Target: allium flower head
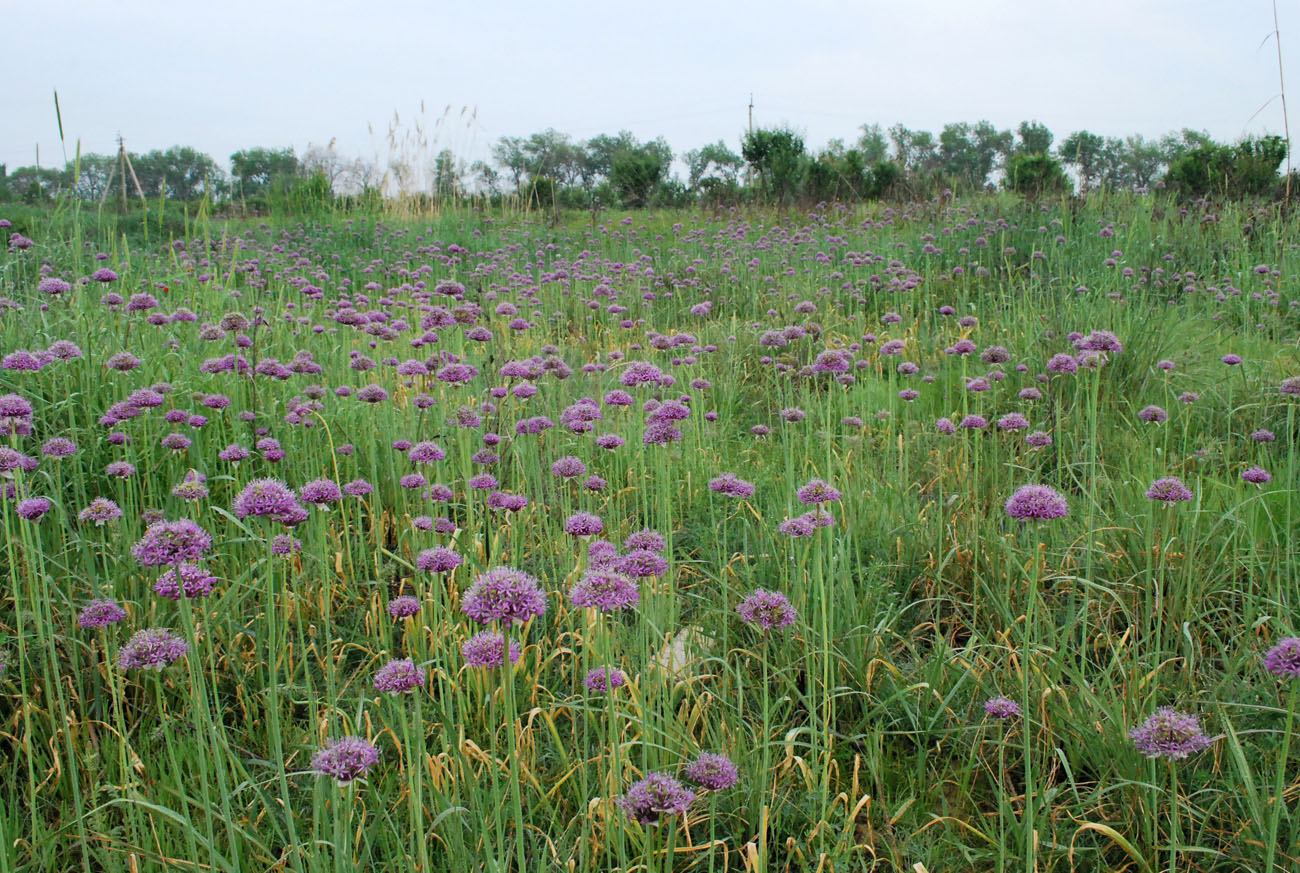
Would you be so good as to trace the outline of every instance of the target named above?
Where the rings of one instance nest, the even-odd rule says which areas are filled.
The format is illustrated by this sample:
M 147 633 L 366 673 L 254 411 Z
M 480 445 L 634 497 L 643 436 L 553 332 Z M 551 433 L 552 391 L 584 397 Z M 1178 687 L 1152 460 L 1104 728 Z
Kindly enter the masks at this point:
M 300 495 L 303 502 L 313 504 L 320 508 L 324 508 L 342 499 L 342 494 L 338 485 L 332 480 L 322 477 L 307 483 L 300 491 Z
M 1149 758 L 1183 759 L 1212 745 L 1213 740 L 1203 733 L 1198 716 L 1177 711 L 1171 707 L 1160 707 L 1141 724 L 1130 731 L 1129 736 L 1140 753 Z
M 756 489 L 752 483 L 738 478 L 735 474 L 725 473 L 720 476 L 711 480 L 708 485 L 711 491 L 730 497 L 741 498 L 747 498 L 754 495 Z
M 392 599 L 387 606 L 388 612 L 395 618 L 404 618 L 413 616 L 419 613 L 420 609 L 420 602 L 416 597 L 408 595 L 404 595 Z
M 132 548 L 132 555 L 140 566 L 171 566 L 199 561 L 212 545 L 211 536 L 194 522 L 186 519 L 173 522 L 162 521 L 151 524 L 140 539 Z
M 368 770 L 378 762 L 379 753 L 376 747 L 362 737 L 354 736 L 346 736 L 330 742 L 313 757 L 311 767 L 318 775 L 334 778 L 339 785 L 347 785 L 355 780 L 364 776 Z
M 84 629 L 89 629 L 105 627 L 117 623 L 127 617 L 126 611 L 113 599 L 97 599 L 89 602 L 81 611 L 78 616 L 78 625 Z
M 603 529 L 603 523 L 600 517 L 591 513 L 579 512 L 568 517 L 564 523 L 564 530 L 569 534 L 575 536 L 594 536 L 600 534 Z
M 986 714 L 994 718 L 1004 721 L 1019 717 L 1022 713 L 1019 704 L 1007 697 L 994 697 L 985 702 L 983 707 Z
M 185 655 L 189 646 L 187 641 L 173 634 L 166 628 L 151 628 L 138 631 L 117 651 L 117 666 L 123 670 L 137 669 L 150 670 L 161 670 Z
M 428 572 L 439 573 L 448 573 L 463 562 L 463 558 L 451 548 L 443 546 L 438 546 L 421 552 L 415 561 L 418 569 Z
M 839 491 L 820 479 L 813 479 L 797 490 L 796 495 L 799 501 L 806 505 L 813 505 L 838 501 L 842 498 Z
M 1283 677 L 1300 678 L 1300 637 L 1289 637 L 1281 640 L 1265 654 L 1265 668 L 1274 675 Z
M 655 530 L 646 528 L 629 535 L 624 542 L 624 547 L 629 550 L 647 550 L 658 553 L 662 553 L 667 545 L 665 538 Z
M 584 686 L 595 693 L 605 693 L 615 688 L 621 687 L 626 684 L 626 677 L 621 671 L 607 667 L 598 667 L 589 671 L 583 681 Z
M 797 613 L 786 596 L 780 592 L 757 589 L 741 601 L 737 607 L 737 612 L 744 622 L 766 631 L 788 627 L 796 621 Z
M 499 567 L 481 574 L 462 598 L 462 610 L 471 618 L 483 624 L 499 621 L 507 625 L 526 622 L 545 613 L 547 606 L 545 593 L 535 578 L 521 571 L 506 567 Z
M 184 563 L 179 566 L 168 570 L 159 577 L 153 589 L 158 595 L 171 599 L 177 600 L 181 598 L 182 587 L 186 599 L 210 596 L 217 579 L 201 565 L 193 563 Z M 176 580 L 179 569 L 180 583 Z
M 1054 489 L 1044 485 L 1025 485 L 1018 489 L 1006 502 L 1005 511 L 1008 516 L 1023 520 L 1047 520 L 1065 517 L 1069 514 L 1068 504 L 1063 496 Z
M 425 684 L 425 677 L 423 672 L 417 668 L 412 659 L 392 659 L 377 672 L 372 686 L 377 690 L 395 695 L 404 693 L 408 693 Z
M 625 609 L 635 605 L 639 599 L 639 590 L 637 584 L 630 578 L 620 573 L 605 569 L 590 569 L 574 584 L 569 593 L 570 601 L 576 606 L 583 608 L 590 607 L 606 612 Z
M 684 814 L 695 798 L 694 793 L 684 787 L 674 777 L 661 773 L 653 773 L 633 784 L 625 795 L 619 799 L 619 804 L 630 818 L 644 825 L 658 824 L 663 817 L 672 817 Z
M 696 760 L 687 765 L 684 771 L 686 778 L 710 791 L 721 791 L 733 786 L 739 781 L 739 770 L 736 764 L 724 755 L 713 753 L 701 753 Z
M 1146 491 L 1146 496 L 1150 499 L 1168 503 L 1191 501 L 1194 496 L 1193 492 L 1185 486 L 1181 480 L 1175 477 L 1167 477 L 1156 480 Z
M 663 576 L 669 569 L 668 561 L 655 552 L 641 547 L 629 552 L 618 561 L 618 570 L 624 574 L 637 578 L 645 578 Z
M 41 520 L 49 511 L 53 504 L 47 497 L 33 497 L 20 500 L 16 504 L 15 509 L 18 515 L 25 520 L 36 522 Z
M 461 651 L 467 665 L 474 668 L 487 669 L 502 666 L 505 643 L 502 633 L 491 631 L 483 631 L 469 638 L 462 646 Z M 510 661 L 512 665 L 518 662 L 522 654 L 520 644 L 514 640 L 509 640 Z
M 288 522 L 298 517 L 303 512 L 293 491 L 282 481 L 272 478 L 262 478 L 251 481 L 236 497 L 232 506 L 236 517 L 241 519 L 249 517 L 267 517 L 274 521 Z
M 1256 465 L 1250 467 L 1242 472 L 1240 477 L 1246 482 L 1257 485 L 1261 485 L 1269 483 L 1272 477 L 1265 469 Z

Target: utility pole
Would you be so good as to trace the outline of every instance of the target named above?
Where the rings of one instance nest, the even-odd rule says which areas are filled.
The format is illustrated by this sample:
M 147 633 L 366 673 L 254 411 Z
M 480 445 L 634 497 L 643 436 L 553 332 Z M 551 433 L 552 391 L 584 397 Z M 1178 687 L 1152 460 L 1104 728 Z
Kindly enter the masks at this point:
M 751 135 L 753 131 L 753 111 L 754 105 L 752 91 L 751 93 L 748 108 L 748 130 Z
M 118 164 L 119 174 L 121 182 L 122 205 L 124 212 L 127 204 L 126 173 L 124 142 L 119 132 L 118 139 L 119 147 Z
M 753 111 L 754 105 L 753 98 L 753 94 L 751 91 L 748 107 L 748 132 L 751 139 L 753 132 Z M 747 162 L 746 164 L 745 181 L 746 187 L 752 186 L 752 169 Z

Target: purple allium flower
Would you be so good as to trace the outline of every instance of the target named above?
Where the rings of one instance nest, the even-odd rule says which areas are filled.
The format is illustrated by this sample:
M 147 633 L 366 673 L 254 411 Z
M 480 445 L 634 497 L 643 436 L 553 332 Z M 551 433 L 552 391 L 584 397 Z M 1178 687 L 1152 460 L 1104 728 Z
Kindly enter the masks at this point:
M 392 599 L 387 606 L 388 611 L 392 617 L 400 619 L 413 616 L 419 613 L 421 608 L 419 600 L 416 597 L 408 595 L 404 595 Z
M 1278 389 L 1279 393 L 1289 396 L 1300 396 L 1300 376 L 1292 376 L 1283 380 L 1280 384 Z
M 1006 697 L 994 697 L 985 702 L 983 707 L 986 715 L 1004 721 L 1019 717 L 1021 713 L 1021 709 L 1018 703 Z
M 45 364 L 28 350 L 17 350 L 3 356 L 0 360 L 0 369 L 19 371 L 40 371 Z
M 936 429 L 941 433 L 952 435 L 957 430 L 950 418 L 943 417 L 936 420 Z
M 182 434 L 178 433 L 168 433 L 162 437 L 159 445 L 176 453 L 184 452 L 192 443 L 190 439 Z
M 1138 416 L 1141 420 L 1152 423 L 1162 423 L 1168 419 L 1168 412 L 1159 406 L 1149 405 L 1139 411 Z
M 189 643 L 165 628 L 150 628 L 137 631 L 117 652 L 117 666 L 123 670 L 137 669 L 150 670 L 161 670 L 185 655 L 189 647 Z
M 1248 468 L 1241 473 L 1241 478 L 1245 481 L 1252 484 L 1259 485 L 1266 484 L 1271 481 L 1271 475 L 1264 469 L 1256 465 Z
M 194 522 L 186 518 L 173 522 L 161 521 L 151 524 L 130 551 L 140 566 L 174 566 L 180 564 L 198 562 L 211 547 L 212 537 Z
M 72 286 L 67 281 L 57 277 L 49 276 L 43 278 L 37 283 L 37 292 L 45 293 L 56 297 L 60 295 L 72 291 Z
M 107 267 L 103 267 L 96 270 L 91 274 L 90 278 L 95 281 L 103 283 L 107 283 L 115 281 L 119 278 L 118 274 L 113 270 Z
M 839 501 L 841 497 L 841 493 L 827 483 L 820 479 L 813 479 L 797 490 L 796 495 L 798 500 L 805 505 L 818 505 L 823 503 Z
M 708 485 L 711 491 L 731 497 L 740 498 L 747 498 L 754 495 L 756 489 L 753 484 L 738 478 L 734 473 L 725 473 L 720 476 L 711 480 Z
M 1233 366 L 1241 364 L 1243 359 L 1238 355 L 1230 353 L 1221 357 L 1220 361 L 1226 365 Z
M 636 549 L 623 556 L 618 562 L 618 570 L 624 574 L 636 578 L 644 578 L 661 576 L 667 572 L 669 566 L 667 561 L 653 551 L 646 549 Z
M 1160 707 L 1141 724 L 1130 731 L 1129 735 L 1138 752 L 1149 758 L 1183 759 L 1212 745 L 1214 740 L 1203 733 L 1198 716 L 1177 711 L 1171 707 Z
M 240 519 L 251 517 L 266 517 L 272 520 L 287 523 L 297 518 L 303 512 L 293 491 L 282 481 L 272 478 L 262 478 L 251 481 L 236 497 L 232 505 L 235 516 Z
M 357 736 L 346 736 L 332 741 L 314 755 L 311 764 L 312 769 L 319 775 L 334 778 L 340 786 L 344 786 L 365 775 L 368 770 L 379 761 L 379 750 L 364 738 Z
M 1087 336 L 1075 341 L 1075 348 L 1080 351 L 1109 352 L 1117 354 L 1123 352 L 1123 345 L 1113 333 L 1103 330 L 1093 330 Z
M 614 433 L 601 434 L 596 438 L 595 442 L 597 446 L 608 450 L 613 450 L 625 444 L 624 438 Z
M 624 542 L 624 547 L 629 550 L 647 550 L 657 553 L 662 553 L 665 549 L 667 544 L 665 538 L 653 529 L 646 528 L 629 535 Z
M 84 629 L 92 629 L 106 627 L 121 621 L 127 617 L 126 611 L 113 599 L 97 599 L 89 602 L 80 612 L 78 618 L 78 625 Z
M 696 760 L 687 765 L 683 772 L 687 779 L 710 791 L 720 791 L 734 786 L 739 780 L 739 768 L 726 756 L 715 753 L 701 753 Z
M 1068 504 L 1064 496 L 1050 486 L 1032 484 L 1019 487 L 1006 502 L 1005 511 L 1008 516 L 1023 520 L 1047 520 L 1065 517 L 1069 514 Z
M 665 381 L 665 377 L 660 368 L 648 362 L 640 361 L 630 361 L 620 375 L 619 382 L 626 387 L 633 387 L 645 384 L 662 385 Z M 606 403 L 610 402 L 606 397 Z
M 661 773 L 651 773 L 643 779 L 633 784 L 625 795 L 619 799 L 619 805 L 630 818 L 644 825 L 654 825 L 659 823 L 663 817 L 672 817 L 684 814 L 695 798 L 695 794 L 669 775 Z
M 356 397 L 360 400 L 366 403 L 376 404 L 388 399 L 388 392 L 379 385 L 372 383 L 363 387 L 357 392 Z
M 601 568 L 594 568 L 589 570 L 574 584 L 569 593 L 569 599 L 576 606 L 582 608 L 590 607 L 605 612 L 627 609 L 635 605 L 639 599 L 639 590 L 636 582 L 624 574 Z
M 743 622 L 757 627 L 764 631 L 784 628 L 794 623 L 797 618 L 797 613 L 786 596 L 780 592 L 757 589 L 741 601 L 737 607 L 737 611 Z
M 1276 436 L 1272 431 L 1265 429 L 1259 429 L 1250 434 L 1253 441 L 1264 443 L 1270 443 L 1276 441 Z
M 173 487 L 171 494 L 176 497 L 189 501 L 198 501 L 206 498 L 210 492 L 206 484 L 206 476 L 191 468 L 180 483 Z
M 1051 435 L 1043 431 L 1033 431 L 1025 437 L 1026 444 L 1034 448 L 1043 448 L 1052 444 L 1052 439 Z
M 153 589 L 158 595 L 175 600 L 181 599 L 182 586 L 185 598 L 189 599 L 210 596 L 217 579 L 201 565 L 194 563 L 184 563 L 177 567 L 168 570 L 159 577 Z M 180 573 L 180 585 L 177 581 L 178 568 Z
M 1055 354 L 1048 361 L 1046 366 L 1047 372 L 1062 374 L 1071 374 L 1077 371 L 1078 367 L 1078 361 L 1074 356 L 1067 354 Z
M 1300 678 L 1300 637 L 1282 638 L 1278 643 L 1265 654 L 1265 668 L 1274 675 L 1283 677 Z
M 1005 415 L 997 420 L 996 425 L 999 430 L 1010 432 L 1015 432 L 1026 429 L 1030 426 L 1028 419 L 1023 415 L 1017 412 L 1013 412 Z
M 49 499 L 44 497 L 34 497 L 23 499 L 18 501 L 15 508 L 18 515 L 25 520 L 36 522 L 40 521 L 53 505 Z
M 469 638 L 462 646 L 461 651 L 467 665 L 474 668 L 494 668 L 502 666 L 505 642 L 502 633 L 491 631 L 482 631 Z M 522 655 L 521 647 L 517 641 L 509 640 L 509 653 L 511 665 L 517 663 Z
M 97 526 L 101 526 L 107 522 L 116 520 L 122 516 L 122 509 L 113 501 L 103 497 L 92 500 L 78 515 L 78 519 L 83 522 L 93 521 Z
M 962 428 L 976 430 L 988 427 L 988 421 L 984 416 L 976 414 L 967 414 L 957 425 Z
M 589 671 L 583 681 L 584 686 L 595 693 L 605 693 L 612 689 L 620 687 L 626 684 L 626 677 L 621 671 L 608 667 L 598 667 Z
M 377 672 L 372 686 L 377 690 L 395 695 L 411 692 L 425 684 L 425 677 L 423 672 L 417 668 L 412 659 L 391 659 Z
M 72 440 L 61 437 L 54 437 L 47 441 L 42 448 L 42 452 L 45 456 L 57 458 L 67 457 L 73 454 L 77 451 L 77 446 Z
M 416 567 L 423 571 L 435 573 L 447 573 L 463 563 L 463 557 L 450 548 L 443 545 L 422 551 L 416 559 Z
M 342 491 L 350 496 L 358 498 L 365 496 L 373 492 L 373 487 L 365 479 L 358 479 L 350 482 L 343 486 Z
M 784 520 L 778 526 L 778 532 L 793 538 L 811 537 L 815 532 L 818 525 L 810 515 L 806 514 Z
M 779 417 L 785 421 L 793 423 L 801 421 L 806 418 L 806 414 L 803 410 L 792 407 L 783 409 L 779 413 Z
M 603 529 L 603 523 L 600 517 L 591 513 L 579 512 L 568 517 L 564 523 L 564 528 L 567 533 L 574 536 L 594 536 L 600 534 Z
M 341 500 L 343 496 L 339 487 L 335 482 L 327 478 L 322 477 L 309 482 L 303 486 L 299 493 L 303 502 L 310 503 L 322 509 Z
M 229 445 L 218 454 L 219 459 L 234 464 L 246 459 L 250 456 L 249 450 L 245 447 L 238 443 L 233 443 Z
M 553 474 L 557 477 L 567 479 L 573 478 L 584 475 L 588 472 L 586 465 L 578 458 L 571 456 L 565 456 L 555 461 L 552 465 L 551 469 Z
M 1154 481 L 1145 494 L 1150 499 L 1170 503 L 1191 501 L 1194 496 L 1181 480 L 1175 477 L 1166 477 Z
M 593 567 L 606 568 L 613 566 L 619 557 L 617 548 L 610 542 L 603 540 L 597 540 L 590 543 L 588 547 L 588 558 Z
M 271 553 L 278 556 L 288 556 L 300 552 L 302 548 L 302 541 L 295 538 L 288 534 L 278 534 L 272 538 L 271 545 Z
M 1174 361 L 1166 359 L 1163 359 L 1156 363 L 1156 367 L 1164 371 L 1170 371 L 1175 369 L 1176 365 Z
M 545 613 L 547 606 L 545 593 L 535 578 L 523 572 L 507 567 L 498 567 L 479 575 L 462 599 L 462 610 L 471 618 L 483 624 L 498 620 L 507 625 L 526 622 Z
M 446 456 L 446 452 L 434 441 L 421 441 L 410 448 L 408 456 L 413 463 L 424 464 L 430 464 L 443 460 Z
M 466 484 L 469 489 L 477 490 L 490 491 L 498 487 L 499 483 L 495 476 L 488 473 L 482 473 L 472 476 L 467 480 Z

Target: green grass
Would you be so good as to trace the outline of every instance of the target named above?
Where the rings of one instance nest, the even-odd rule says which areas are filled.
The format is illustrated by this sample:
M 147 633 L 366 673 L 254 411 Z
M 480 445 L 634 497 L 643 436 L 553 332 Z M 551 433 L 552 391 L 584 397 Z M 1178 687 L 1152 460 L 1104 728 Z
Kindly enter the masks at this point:
M 203 215 L 135 217 L 24 213 L 14 225 L 38 245 L 0 260 L 0 353 L 74 340 L 85 356 L 30 372 L 0 369 L 0 393 L 18 392 L 35 406 L 33 435 L 5 437 L 30 457 L 54 435 L 77 442 L 77 454 L 9 474 L 19 490 L 55 502 L 38 524 L 3 500 L 0 709 L 0 871 L 325 870 L 1256 870 L 1300 865 L 1290 686 L 1262 669 L 1262 653 L 1297 630 L 1297 403 L 1277 388 L 1300 370 L 1296 224 L 1271 209 L 1120 196 L 1037 205 L 1002 197 L 790 215 L 634 214 L 557 224 L 450 214 L 424 222 L 364 217 L 222 222 Z M 607 616 L 573 607 L 565 595 L 586 567 L 585 546 L 563 532 L 564 518 L 579 509 L 601 515 L 609 541 L 650 526 L 668 538 L 669 574 L 643 582 L 636 610 Z M 511 632 L 525 647 L 512 679 L 464 666 L 459 646 L 474 630 L 459 601 L 478 573 L 504 564 L 535 574 L 550 595 L 547 615 Z M 375 493 L 311 515 L 292 560 L 268 554 L 269 521 L 233 517 L 234 495 L 256 477 L 371 481 Z M 205 565 L 220 579 L 211 597 L 176 603 L 151 592 L 157 574 L 131 559 L 146 508 L 197 521 L 215 540 Z M 732 756 L 742 780 L 655 828 L 630 822 L 614 801 L 647 771 L 677 772 L 703 749 Z M 677 378 L 671 389 L 632 388 L 634 407 L 605 406 L 594 432 L 514 437 L 514 422 L 615 390 L 627 360 L 651 360 Z M 445 278 L 461 281 L 495 337 L 475 344 L 460 326 L 438 327 L 439 343 L 412 350 L 421 311 L 385 304 Z M 1126 733 L 1161 704 L 1198 713 L 1214 747 L 1173 765 L 1139 756 Z M 187 657 L 159 674 L 117 671 L 113 655 L 133 630 L 164 625 L 192 641 Z M 445 350 L 482 370 L 467 387 L 349 367 L 351 353 L 419 360 Z M 369 736 L 382 755 L 367 777 L 344 788 L 311 773 L 310 759 L 329 737 Z M 1126 347 L 1099 370 L 1035 381 L 1051 354 L 1072 351 L 1068 333 L 1111 330 Z M 531 502 L 519 513 L 492 512 L 466 483 L 485 430 L 502 434 L 494 476 Z M 388 341 L 331 320 L 344 281 L 414 329 Z M 776 527 L 803 510 L 794 491 L 815 476 L 841 490 L 832 526 L 793 540 Z M 1029 449 L 1022 433 L 939 433 L 936 418 L 1018 411 L 1053 438 L 1051 447 Z M 785 592 L 800 614 L 792 629 L 763 636 L 740 622 L 735 605 L 756 587 Z M 575 372 L 538 378 L 535 398 L 489 398 L 505 361 L 555 353 Z M 1021 526 L 1002 511 L 1009 494 L 1025 483 L 1051 484 L 1069 499 L 1068 519 Z M 200 372 L 201 362 L 233 353 L 290 364 L 303 349 L 321 369 L 282 380 Z M 419 472 L 454 489 L 451 503 L 433 503 L 397 481 L 417 468 L 390 443 L 436 439 L 448 458 Z M 681 442 L 643 447 L 643 400 L 691 396 Z M 168 381 L 165 405 L 117 426 L 132 442 L 113 446 L 98 418 L 133 390 Z M 99 302 L 103 291 L 155 293 L 162 313 L 188 308 L 198 320 L 157 325 Z M 374 672 L 397 656 L 427 668 L 424 691 L 395 699 L 372 689 Z M 964 390 L 991 365 L 943 351 L 961 338 L 1011 352 L 990 392 Z M 861 343 L 851 384 L 799 373 L 824 350 Z M 247 350 L 199 337 L 202 325 L 263 309 Z M 116 597 L 130 616 L 100 632 L 79 629 L 76 612 L 92 597 Z M 222 462 L 216 454 L 233 441 L 253 448 L 254 427 L 269 428 L 285 458 Z M 451 545 L 466 561 L 446 577 L 416 571 L 415 556 L 436 544 Z M 551 475 L 552 461 L 573 454 L 609 484 L 595 492 Z M 1165 507 L 1143 497 L 1152 480 L 1180 476 L 1196 499 Z M 98 495 L 117 501 L 125 517 L 104 527 L 77 522 L 78 511 Z M 630 679 L 608 697 L 582 687 L 588 669 L 608 663 Z M 693 631 L 692 663 L 675 672 L 655 666 L 680 631 Z M 708 480 L 729 471 L 757 486 L 746 501 L 711 493 Z M 210 496 L 190 503 L 169 494 L 191 467 L 207 475 Z M 1025 718 L 1002 723 L 984 716 L 982 702 L 1000 694 L 1021 702 Z M 75 282 L 69 299 L 41 299 L 40 265 Z M 393 622 L 385 604 L 400 593 L 421 598 L 419 616 Z M 372 382 L 393 395 L 375 406 L 333 392 Z M 498 404 L 477 429 L 454 426 L 457 408 Z M 763 332 L 795 324 L 804 334 L 778 349 L 759 344 Z M 508 300 L 535 326 L 515 334 L 493 308 Z M 452 536 L 413 529 L 418 515 L 453 518 Z M 104 263 L 122 275 L 106 288 L 76 282 Z M 204 413 L 204 427 L 167 424 L 168 409 Z M 115 374 L 103 362 L 126 349 L 141 367 Z M 158 446 L 174 429 L 194 441 L 182 454 Z M 1239 478 L 1254 463 L 1273 474 L 1260 489 Z M 655 349 L 654 334 L 695 336 L 679 348 Z M 284 421 L 318 384 L 320 407 Z M 103 472 L 116 459 L 138 468 L 124 481 Z M 1150 403 L 1169 410 L 1162 425 L 1137 418 Z M 603 432 L 628 441 L 611 452 L 592 443 Z M 907 341 L 898 358 L 875 351 L 889 338 Z M 228 410 L 200 406 L 211 392 L 231 398 Z

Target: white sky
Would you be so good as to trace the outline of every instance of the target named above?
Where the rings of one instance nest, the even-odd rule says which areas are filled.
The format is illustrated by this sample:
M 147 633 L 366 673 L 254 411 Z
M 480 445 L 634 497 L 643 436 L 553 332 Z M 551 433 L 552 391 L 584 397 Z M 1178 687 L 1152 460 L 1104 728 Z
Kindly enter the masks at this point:
M 835 136 L 851 142 L 864 122 L 938 130 L 947 122 L 984 119 L 1007 129 L 1030 117 L 1050 126 L 1058 143 L 1072 130 L 1155 136 L 1184 127 L 1206 130 L 1221 140 L 1283 129 L 1270 0 L 753 0 L 623 0 L 483 0 L 471 2 L 177 0 L 0 0 L 0 161 L 12 168 L 33 162 L 38 142 L 43 166 L 62 162 L 52 95 L 58 89 L 69 158 L 79 138 L 84 152 L 112 153 L 119 131 L 132 151 L 191 144 L 227 165 L 230 153 L 243 147 L 324 144 L 335 138 L 344 154 L 386 159 L 388 126 L 397 112 L 403 136 L 422 123 L 428 156 L 445 147 L 466 159 L 483 158 L 496 138 L 554 127 L 578 138 L 628 129 L 645 140 L 663 134 L 677 153 L 721 138 L 737 148 L 752 91 L 756 126 L 789 122 L 816 148 Z M 1279 0 L 1279 20 L 1288 75 L 1300 76 L 1300 0 Z M 1300 126 L 1299 85 L 1292 97 Z

